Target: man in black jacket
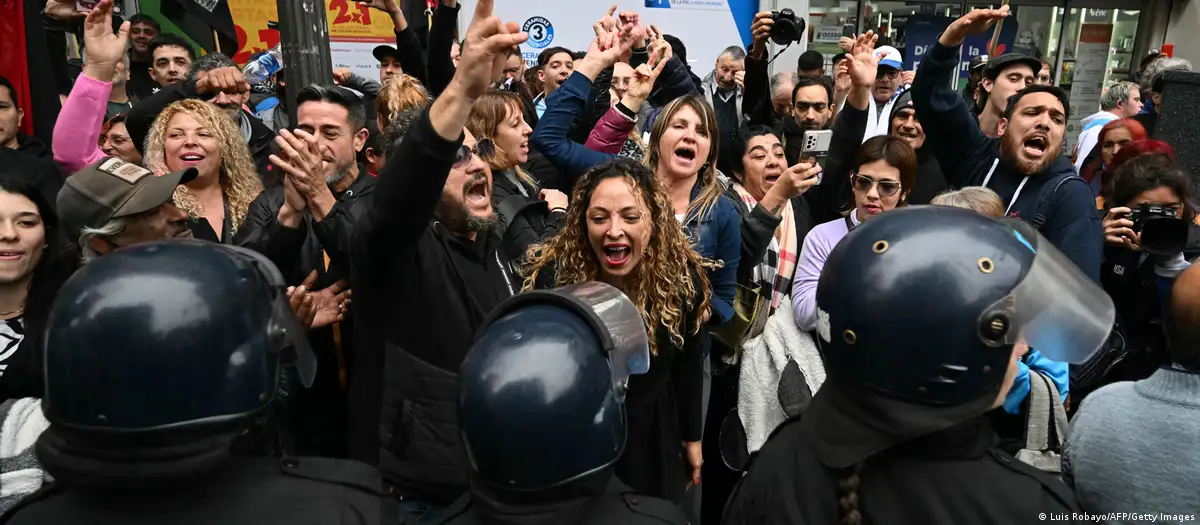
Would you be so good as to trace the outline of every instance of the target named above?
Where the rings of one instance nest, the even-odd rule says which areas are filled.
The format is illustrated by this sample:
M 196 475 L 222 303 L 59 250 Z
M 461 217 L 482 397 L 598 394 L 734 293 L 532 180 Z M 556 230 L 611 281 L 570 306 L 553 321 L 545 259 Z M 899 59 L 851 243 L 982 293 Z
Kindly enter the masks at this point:
M 349 273 L 349 235 L 361 211 L 360 200 L 373 193 L 375 180 L 356 161 L 358 151 L 366 144 L 366 111 L 359 97 L 345 88 L 312 85 L 297 94 L 299 128 L 294 134 L 284 129 L 276 140 L 282 152 L 271 160 L 284 175 L 282 184 L 264 191 L 252 204 L 245 224 L 235 242 L 264 254 L 279 267 L 289 285 L 318 289 L 313 305 L 322 310 L 341 307 L 338 296 Z M 352 357 L 349 347 L 353 331 L 348 322 L 321 326 L 337 317 L 322 316 L 308 336 L 320 359 L 319 374 L 312 389 L 298 391 L 290 398 L 286 409 L 295 415 L 287 420 L 298 454 L 341 458 L 347 454 L 345 407 Z
M 279 184 L 280 178 L 268 158 L 277 151 L 274 132 L 242 107 L 250 92 L 250 86 L 244 79 L 241 70 L 226 57 L 218 53 L 211 53 L 195 63 L 187 79 L 165 87 L 150 97 L 142 100 L 130 111 L 126 124 L 128 132 L 141 153 L 145 154 L 144 143 L 156 117 L 168 106 L 177 101 L 191 98 L 207 100 L 225 110 L 233 117 L 248 147 L 265 187 L 270 188 Z
M 1008 15 L 1008 6 L 993 10 L 974 10 L 952 23 L 924 57 L 911 89 L 914 106 L 949 185 L 956 187 L 982 185 L 995 191 L 1006 204 L 1006 215 L 1029 221 L 1086 274 L 1094 279 L 1099 278 L 1103 238 L 1102 229 L 1091 190 L 1077 175 L 1069 160 L 1061 155 L 1069 107 L 1066 94 L 1057 87 L 1035 85 L 1023 89 L 1009 100 L 1004 117 L 999 123 L 1000 138 L 988 138 L 981 130 L 959 92 L 951 88 L 950 79 L 959 74 L 960 46 L 967 36 L 981 32 Z
M 466 470 L 457 428 L 457 372 L 481 323 L 492 308 L 517 291 L 521 283 L 507 271 L 499 239 L 490 231 L 497 221 L 491 203 L 491 175 L 486 163 L 475 154 L 476 139 L 463 129 L 474 102 L 492 85 L 503 69 L 505 50 L 526 40 L 523 34 L 512 34 L 491 14 L 492 0 L 479 1 L 456 76 L 431 107 L 415 121 L 379 176 L 375 195 L 359 219 L 351 246 L 351 284 L 357 292 L 353 313 L 359 328 L 356 339 L 359 369 L 373 372 L 356 378 L 351 398 L 351 457 L 379 466 L 404 510 L 418 517 L 454 501 L 466 491 Z

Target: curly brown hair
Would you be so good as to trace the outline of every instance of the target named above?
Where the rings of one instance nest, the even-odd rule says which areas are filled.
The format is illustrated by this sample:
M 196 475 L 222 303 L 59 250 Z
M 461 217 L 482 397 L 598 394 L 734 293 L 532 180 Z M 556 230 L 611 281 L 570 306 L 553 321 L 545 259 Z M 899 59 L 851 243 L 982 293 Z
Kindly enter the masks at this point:
M 588 238 L 586 215 L 593 193 L 602 180 L 620 177 L 627 181 L 650 212 L 652 231 L 642 259 L 627 280 L 623 291 L 639 309 L 650 337 L 650 353 L 658 355 L 656 329 L 661 327 L 667 330 L 672 344 L 681 348 L 684 343 L 685 311 L 695 312 L 695 333 L 699 330 L 703 316 L 711 303 L 711 286 L 706 270 L 714 266 L 703 259 L 692 247 L 675 218 L 669 197 L 650 169 L 630 159 L 615 159 L 589 170 L 576 183 L 567 216 L 567 223 L 556 236 L 530 247 L 527 256 L 528 263 L 524 285 L 525 290 L 532 289 L 542 270 L 554 271 L 556 287 L 598 279 L 599 262 Z
M 222 161 L 220 169 L 220 185 L 228 207 L 232 229 L 235 234 L 247 216 L 250 205 L 264 189 L 247 146 L 237 126 L 229 116 L 212 104 L 194 99 L 185 99 L 173 103 L 161 112 L 155 120 L 146 138 L 145 155 L 145 166 L 160 176 L 168 172 L 165 156 L 165 144 L 168 124 L 175 115 L 182 113 L 190 114 L 208 126 L 220 143 L 220 154 Z M 195 219 L 204 218 L 204 207 L 197 197 L 184 185 L 178 185 L 174 195 L 174 203 Z

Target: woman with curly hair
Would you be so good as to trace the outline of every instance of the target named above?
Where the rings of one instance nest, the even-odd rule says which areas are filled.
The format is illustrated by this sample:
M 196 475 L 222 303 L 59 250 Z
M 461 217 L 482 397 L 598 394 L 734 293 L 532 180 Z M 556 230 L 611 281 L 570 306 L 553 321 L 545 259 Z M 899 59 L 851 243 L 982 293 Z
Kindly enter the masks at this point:
M 529 249 L 526 289 L 556 287 L 593 280 L 604 282 L 622 290 L 639 308 L 650 337 L 651 359 L 649 374 L 631 377 L 626 401 L 628 424 L 627 444 L 615 469 L 619 478 L 638 492 L 679 502 L 690 482 L 699 484 L 699 466 L 701 462 L 703 352 L 700 329 L 712 298 L 703 261 L 678 226 L 670 200 L 652 171 L 630 160 L 617 159 L 587 171 L 577 183 L 564 227 L 557 235 Z
M 158 175 L 193 167 L 198 170 L 198 176 L 191 182 L 177 187 L 174 197 L 174 203 L 189 214 L 189 227 L 195 238 L 230 244 L 245 219 L 250 205 L 263 190 L 253 159 L 238 129 L 229 117 L 213 105 L 198 100 L 188 99 L 173 103 L 158 115 L 147 137 L 145 152 L 146 166 Z
M 476 102 L 467 121 L 467 128 L 477 139 L 490 141 L 490 154 L 483 156 L 492 172 L 493 187 L 491 195 L 493 208 L 504 226 L 501 230 L 506 255 L 510 261 L 520 261 L 530 245 L 539 240 L 557 233 L 565 221 L 568 197 L 560 191 L 540 188 L 531 176 L 520 166 L 529 160 L 529 139 L 532 129 L 524 119 L 523 101 L 517 93 L 504 91 L 488 91 Z

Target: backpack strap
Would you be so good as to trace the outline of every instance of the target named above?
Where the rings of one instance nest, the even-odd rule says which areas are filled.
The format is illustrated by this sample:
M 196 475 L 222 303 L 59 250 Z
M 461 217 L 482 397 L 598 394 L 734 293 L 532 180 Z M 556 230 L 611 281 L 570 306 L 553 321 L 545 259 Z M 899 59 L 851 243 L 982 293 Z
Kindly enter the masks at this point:
M 1063 185 L 1073 180 L 1088 184 L 1080 176 L 1070 176 L 1059 180 L 1049 192 L 1043 191 L 1043 192 L 1035 210 L 1034 216 L 1031 222 L 1035 229 L 1040 231 L 1046 222 L 1047 218 L 1043 210 L 1047 209 L 1054 196 Z
M 502 227 L 501 232 L 506 232 L 518 216 L 528 208 L 539 206 L 545 208 L 548 214 L 548 206 L 545 201 L 536 200 L 531 200 L 518 193 L 502 199 L 496 206 L 496 211 L 499 215 L 502 221 Z

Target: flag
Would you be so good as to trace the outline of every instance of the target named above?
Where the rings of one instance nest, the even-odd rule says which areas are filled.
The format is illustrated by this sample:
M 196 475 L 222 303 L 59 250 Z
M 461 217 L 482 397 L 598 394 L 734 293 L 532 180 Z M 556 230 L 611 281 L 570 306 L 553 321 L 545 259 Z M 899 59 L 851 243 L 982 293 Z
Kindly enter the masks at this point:
M 209 52 L 219 51 L 228 56 L 232 56 L 238 49 L 238 40 L 230 9 L 227 0 L 161 0 L 160 13 L 179 27 L 194 41 Z

